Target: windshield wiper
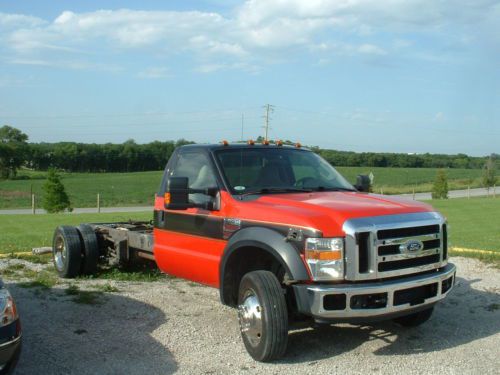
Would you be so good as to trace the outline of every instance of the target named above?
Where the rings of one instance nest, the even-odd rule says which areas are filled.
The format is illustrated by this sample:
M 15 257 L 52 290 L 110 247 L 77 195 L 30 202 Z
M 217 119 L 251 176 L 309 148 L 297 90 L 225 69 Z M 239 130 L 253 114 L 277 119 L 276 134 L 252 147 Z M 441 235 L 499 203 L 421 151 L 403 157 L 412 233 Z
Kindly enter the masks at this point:
M 246 192 L 242 194 L 239 194 L 240 197 L 251 195 L 261 195 L 263 194 L 282 193 L 307 192 L 312 192 L 313 190 L 312 189 L 308 189 L 291 187 L 267 187 L 260 189 Z

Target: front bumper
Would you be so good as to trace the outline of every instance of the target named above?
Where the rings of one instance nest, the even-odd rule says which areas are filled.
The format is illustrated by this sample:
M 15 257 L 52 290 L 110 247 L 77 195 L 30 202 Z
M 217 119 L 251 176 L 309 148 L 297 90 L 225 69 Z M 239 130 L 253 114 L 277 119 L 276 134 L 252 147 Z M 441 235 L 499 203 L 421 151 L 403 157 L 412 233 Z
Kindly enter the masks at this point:
M 432 306 L 447 295 L 454 285 L 456 268 L 453 264 L 449 263 L 444 267 L 433 272 L 384 281 L 343 284 L 305 284 L 293 285 L 299 312 L 312 317 L 319 321 L 347 321 L 354 322 L 390 319 L 399 316 L 405 315 L 428 308 Z
M 21 348 L 21 339 L 20 324 L 19 319 L 6 326 L 0 328 L 0 375 L 9 374 L 13 369 L 16 365 L 20 354 Z

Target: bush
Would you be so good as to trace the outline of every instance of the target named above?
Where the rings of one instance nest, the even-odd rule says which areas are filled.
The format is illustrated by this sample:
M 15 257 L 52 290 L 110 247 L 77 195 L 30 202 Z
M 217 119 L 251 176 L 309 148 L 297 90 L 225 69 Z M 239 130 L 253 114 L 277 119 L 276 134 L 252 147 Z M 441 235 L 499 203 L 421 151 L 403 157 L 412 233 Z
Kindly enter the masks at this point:
M 64 185 L 62 183 L 60 176 L 55 169 L 51 168 L 48 172 L 47 179 L 43 186 L 44 196 L 43 195 L 42 207 L 49 213 L 54 213 L 63 211 L 66 209 L 72 211 L 69 198 L 65 191 Z
M 446 172 L 443 170 L 438 170 L 437 174 L 436 175 L 436 179 L 433 186 L 432 195 L 432 199 L 447 199 L 448 197 L 448 185 Z

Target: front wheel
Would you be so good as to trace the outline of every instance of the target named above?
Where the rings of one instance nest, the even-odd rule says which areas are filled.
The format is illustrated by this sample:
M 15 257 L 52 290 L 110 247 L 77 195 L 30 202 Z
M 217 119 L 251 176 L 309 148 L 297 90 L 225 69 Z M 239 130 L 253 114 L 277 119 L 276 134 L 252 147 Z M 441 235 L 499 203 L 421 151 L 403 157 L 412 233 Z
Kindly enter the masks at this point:
M 433 307 L 427 309 L 411 314 L 394 319 L 394 323 L 395 322 L 405 327 L 415 327 L 420 325 L 424 323 L 429 320 L 433 312 Z
M 280 358 L 285 353 L 288 337 L 288 319 L 287 306 L 283 290 L 276 276 L 272 272 L 259 270 L 247 273 L 241 280 L 238 298 L 238 311 L 241 334 L 245 346 L 248 352 L 255 360 L 265 362 Z

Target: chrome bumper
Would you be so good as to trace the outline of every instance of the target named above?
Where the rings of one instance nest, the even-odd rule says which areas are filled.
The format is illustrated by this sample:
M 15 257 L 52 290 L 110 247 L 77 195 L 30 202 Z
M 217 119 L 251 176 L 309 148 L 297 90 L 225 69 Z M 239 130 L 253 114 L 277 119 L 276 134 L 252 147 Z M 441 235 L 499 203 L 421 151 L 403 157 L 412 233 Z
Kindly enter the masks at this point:
M 385 281 L 344 284 L 302 284 L 293 286 L 299 312 L 313 317 L 318 320 L 335 321 L 363 321 L 388 319 L 430 307 L 447 295 L 454 285 L 456 268 L 453 264 L 449 264 L 434 272 Z M 329 305 L 325 302 L 325 298 L 333 298 L 335 303 Z

